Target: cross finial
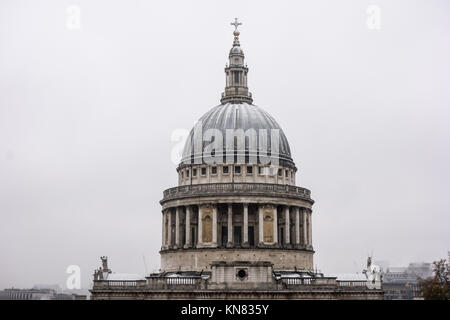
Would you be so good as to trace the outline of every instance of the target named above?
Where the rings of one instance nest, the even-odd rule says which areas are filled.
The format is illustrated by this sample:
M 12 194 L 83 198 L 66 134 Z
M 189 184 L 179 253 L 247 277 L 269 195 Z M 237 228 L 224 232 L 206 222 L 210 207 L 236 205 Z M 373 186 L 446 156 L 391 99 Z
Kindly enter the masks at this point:
M 238 23 L 238 18 L 235 18 L 235 21 L 231 23 L 229 23 L 235 27 L 235 31 L 237 31 L 238 26 L 243 24 L 239 22 Z

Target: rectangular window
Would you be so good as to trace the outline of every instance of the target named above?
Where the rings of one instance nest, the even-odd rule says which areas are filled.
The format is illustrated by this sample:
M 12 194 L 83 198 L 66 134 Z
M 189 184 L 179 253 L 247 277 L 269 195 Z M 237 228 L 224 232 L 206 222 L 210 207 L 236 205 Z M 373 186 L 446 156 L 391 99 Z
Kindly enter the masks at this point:
M 258 169 L 258 173 L 259 175 L 263 175 L 264 173 L 264 167 L 259 166 Z
M 196 177 L 197 175 L 197 169 L 194 168 L 193 171 L 193 177 Z
M 236 174 L 240 174 L 241 172 L 241 167 L 239 166 L 235 166 L 235 172 Z
M 228 166 L 224 166 L 223 168 L 223 172 L 224 174 L 228 174 L 229 172 L 229 167 Z
M 253 167 L 251 166 L 247 166 L 247 172 L 248 174 L 252 174 L 253 170 Z
M 239 82 L 239 72 L 235 71 L 233 71 L 234 77 L 234 84 L 238 84 Z
M 212 170 L 212 174 L 217 174 L 217 167 L 213 167 L 211 168 Z
M 282 176 L 282 170 L 280 169 L 278 169 L 278 176 Z
M 285 172 L 285 177 L 288 177 L 289 176 L 289 172 L 287 169 Z
M 201 168 L 201 173 L 203 176 L 206 175 L 206 167 L 202 167 L 204 168 Z
M 188 168 L 186 171 L 186 177 L 188 178 L 190 173 Z
M 184 172 L 182 170 L 181 175 L 182 180 L 184 177 Z

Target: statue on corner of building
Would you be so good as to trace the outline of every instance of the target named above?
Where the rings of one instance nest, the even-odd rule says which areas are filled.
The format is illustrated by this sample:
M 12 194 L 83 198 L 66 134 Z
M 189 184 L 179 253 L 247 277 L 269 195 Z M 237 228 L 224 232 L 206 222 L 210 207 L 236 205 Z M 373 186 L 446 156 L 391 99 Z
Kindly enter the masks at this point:
M 104 272 L 109 272 L 108 265 L 108 258 L 107 256 L 104 256 L 100 257 L 100 258 L 102 262 L 103 273 Z
M 365 269 L 363 269 L 362 273 L 366 275 L 367 281 L 367 287 L 370 289 L 381 289 L 381 267 L 376 265 L 372 264 L 372 258 L 370 255 L 367 260 L 367 265 Z

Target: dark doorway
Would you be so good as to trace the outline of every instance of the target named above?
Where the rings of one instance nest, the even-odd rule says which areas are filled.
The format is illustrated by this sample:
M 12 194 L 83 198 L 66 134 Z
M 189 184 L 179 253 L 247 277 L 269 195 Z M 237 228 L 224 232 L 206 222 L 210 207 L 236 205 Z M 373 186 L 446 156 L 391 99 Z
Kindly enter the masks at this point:
M 234 240 L 234 244 L 239 245 L 241 244 L 241 226 L 234 226 L 234 234 L 233 232 Z
M 255 243 L 254 238 L 254 226 L 249 226 L 248 229 L 248 241 L 250 246 L 254 246 Z

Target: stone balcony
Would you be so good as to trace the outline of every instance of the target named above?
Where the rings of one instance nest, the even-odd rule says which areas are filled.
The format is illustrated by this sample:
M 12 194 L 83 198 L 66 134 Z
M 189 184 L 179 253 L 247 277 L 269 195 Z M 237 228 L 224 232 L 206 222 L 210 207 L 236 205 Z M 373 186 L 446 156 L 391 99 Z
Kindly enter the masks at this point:
M 167 201 L 209 196 L 213 197 L 242 196 L 254 196 L 280 198 L 285 198 L 297 200 L 303 200 L 313 204 L 314 202 L 310 196 L 310 190 L 300 187 L 288 185 L 257 183 L 214 183 L 212 184 L 201 184 L 181 186 L 175 187 L 168 189 L 163 192 L 163 199 L 159 202 L 163 205 Z

